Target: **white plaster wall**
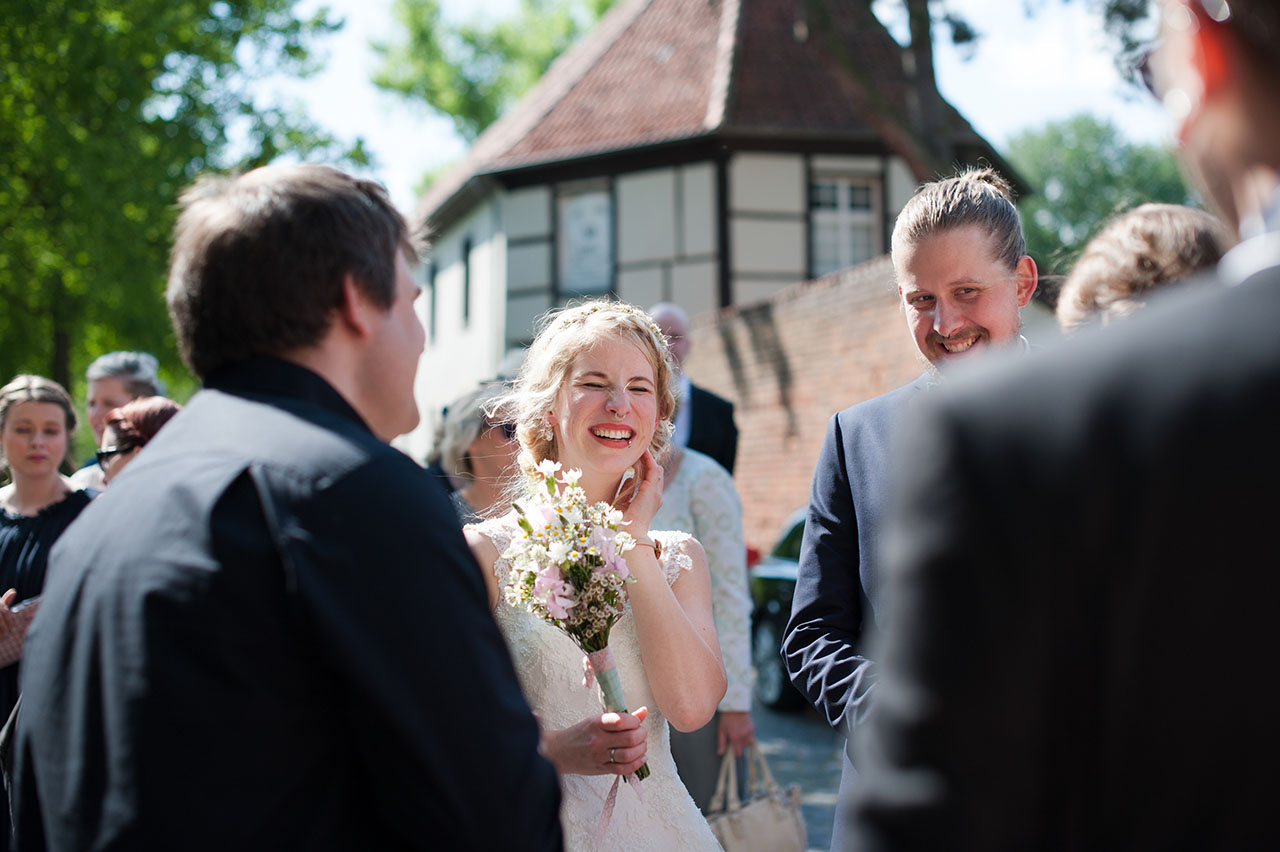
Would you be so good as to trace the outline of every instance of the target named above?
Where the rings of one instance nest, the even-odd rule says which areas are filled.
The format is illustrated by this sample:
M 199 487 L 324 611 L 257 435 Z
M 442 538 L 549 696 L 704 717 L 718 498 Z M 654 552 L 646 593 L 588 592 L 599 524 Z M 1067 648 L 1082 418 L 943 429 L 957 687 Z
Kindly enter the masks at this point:
M 507 347 L 526 344 L 532 340 L 537 319 L 552 307 L 550 295 L 547 293 L 512 296 L 506 302 L 505 330 Z
M 879 176 L 881 168 L 881 157 L 874 156 L 814 155 L 810 160 L 811 169 L 815 172 L 832 172 L 840 174 L 857 174 L 862 173 Z
M 765 300 L 773 296 L 780 291 L 797 283 L 795 280 L 777 279 L 779 280 L 738 280 L 733 283 L 734 301 L 735 305 L 745 305 Z
M 793 276 L 796 281 L 805 279 L 805 225 L 803 220 L 759 220 L 735 217 L 731 221 L 732 270 L 735 274 L 744 272 L 761 273 L 777 273 L 784 276 Z
M 920 183 L 901 158 L 896 156 L 890 157 L 887 169 L 888 185 L 886 194 L 888 201 L 889 209 L 886 213 L 887 221 L 891 223 L 896 220 L 897 215 L 914 194 Z
M 806 195 L 804 158 L 799 155 L 785 154 L 753 154 L 734 155 L 729 166 L 729 204 L 731 211 L 776 212 L 803 214 L 806 210 Z
M 549 241 L 517 245 L 509 245 L 507 253 L 508 277 L 507 286 L 509 290 L 518 290 L 530 287 L 551 287 L 551 250 Z
M 661 267 L 649 267 L 641 269 L 620 270 L 617 277 L 617 291 L 620 299 L 643 308 L 664 300 L 663 289 L 663 271 Z
M 681 200 L 683 223 L 683 252 L 685 256 L 717 253 L 716 200 L 716 172 L 713 164 L 698 164 L 682 168 Z
M 504 351 L 502 331 L 505 318 L 506 238 L 498 227 L 502 198 L 495 197 L 480 205 L 469 217 L 435 236 L 431 256 L 437 265 L 435 338 L 428 343 L 420 360 L 414 393 L 422 419 L 418 428 L 396 442 L 399 447 L 420 462 L 430 447 L 442 406 L 474 388 L 477 382 L 494 375 Z M 469 321 L 464 325 L 462 302 L 463 280 L 462 245 L 467 234 L 471 239 L 471 276 Z M 426 326 L 427 297 L 418 299 L 418 313 Z
M 503 197 L 501 204 L 502 227 L 508 239 L 516 239 L 534 236 L 549 236 L 551 231 L 551 192 L 549 187 L 537 186 L 512 191 Z
M 690 316 L 718 309 L 718 275 L 717 264 L 712 261 L 698 262 L 677 264 L 672 270 L 671 299 L 682 306 Z
M 655 169 L 617 177 L 615 184 L 618 262 L 623 263 L 672 259 L 676 252 L 676 198 L 674 169 Z

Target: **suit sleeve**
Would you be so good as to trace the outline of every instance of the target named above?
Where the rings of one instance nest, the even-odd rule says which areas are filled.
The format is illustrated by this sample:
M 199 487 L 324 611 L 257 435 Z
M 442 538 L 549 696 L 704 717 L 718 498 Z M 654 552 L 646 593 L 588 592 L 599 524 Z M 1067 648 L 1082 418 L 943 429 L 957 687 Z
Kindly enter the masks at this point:
M 471 848 L 479 837 L 490 848 L 548 850 L 561 848 L 558 781 L 551 765 L 538 754 L 538 726 L 521 692 L 504 642 L 487 608 L 482 578 L 443 490 L 407 460 L 391 459 L 368 464 L 334 484 L 301 521 L 311 532 L 305 554 L 296 564 L 298 592 L 322 652 L 333 662 L 336 695 L 349 719 L 348 732 L 356 738 L 380 821 L 413 848 Z M 438 814 L 448 814 L 443 827 Z
M 859 652 L 863 620 L 859 571 L 860 561 L 856 517 L 838 415 L 831 417 L 814 475 L 799 561 L 797 581 L 791 616 L 784 635 L 782 653 L 793 683 L 824 716 L 831 725 L 847 735 L 865 713 L 878 676 L 874 664 Z
M 727 424 L 725 443 L 724 456 L 727 463 L 725 467 L 729 473 L 734 474 L 739 433 L 734 416 L 734 407 L 732 403 L 726 403 L 726 410 L 725 417 Z

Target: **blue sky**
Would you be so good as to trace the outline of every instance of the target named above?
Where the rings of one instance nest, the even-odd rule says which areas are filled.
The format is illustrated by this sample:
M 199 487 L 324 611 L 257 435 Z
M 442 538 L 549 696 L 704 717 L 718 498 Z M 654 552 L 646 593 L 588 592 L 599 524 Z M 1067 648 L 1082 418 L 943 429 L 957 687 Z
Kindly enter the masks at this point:
M 969 60 L 948 45 L 939 45 L 935 66 L 942 93 L 999 149 L 1016 133 L 1087 110 L 1110 119 L 1133 141 L 1169 142 L 1169 125 L 1156 103 L 1125 87 L 1117 74 L 1096 6 L 1086 0 L 951 0 L 949 6 L 963 12 L 983 37 Z M 369 80 L 377 61 L 367 44 L 373 39 L 385 39 L 392 33 L 391 0 L 305 0 L 299 7 L 303 12 L 324 4 L 348 22 L 341 32 L 322 41 L 320 51 L 329 56 L 326 71 L 306 82 L 276 83 L 279 94 L 300 100 L 314 119 L 346 141 L 361 136 L 379 161 L 373 175 L 386 184 L 398 206 L 410 213 L 415 201 L 412 188 L 422 174 L 460 157 L 466 150 L 449 120 L 373 87 Z M 501 14 L 514 6 L 516 0 L 443 0 L 447 14 Z M 1028 5 L 1036 12 L 1032 18 L 1023 13 Z

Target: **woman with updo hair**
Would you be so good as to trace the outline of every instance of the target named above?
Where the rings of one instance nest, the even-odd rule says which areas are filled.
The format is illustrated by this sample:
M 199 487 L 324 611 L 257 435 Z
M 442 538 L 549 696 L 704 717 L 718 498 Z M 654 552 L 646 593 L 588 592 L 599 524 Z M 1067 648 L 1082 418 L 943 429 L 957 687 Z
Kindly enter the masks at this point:
M 592 849 L 614 777 L 631 775 L 647 761 L 652 774 L 641 783 L 643 799 L 625 788 L 617 792 L 615 807 L 600 846 L 612 850 L 678 849 L 711 851 L 720 847 L 679 778 L 670 753 L 668 722 L 683 731 L 699 729 L 711 719 L 727 687 L 712 615 L 710 578 L 703 548 L 688 534 L 653 531 L 649 526 L 662 501 L 663 456 L 669 448 L 675 401 L 675 374 L 662 333 L 643 310 L 603 299 L 550 314 L 533 344 L 504 408 L 515 421 L 520 465 L 527 474 L 546 459 L 579 471 L 589 504 L 603 501 L 620 510 L 638 544 L 624 556 L 634 582 L 627 586 L 626 614 L 612 628 L 610 643 L 632 713 L 602 713 L 597 691 L 584 685 L 582 652 L 565 633 L 505 600 L 502 593 L 512 567 L 501 555 L 520 532 L 514 513 L 466 527 L 467 538 L 482 568 L 494 614 L 511 650 L 521 684 L 543 728 L 543 749 L 563 778 L 562 820 L 567 850 Z
M 108 413 L 101 446 L 97 453 L 97 460 L 102 470 L 104 484 L 108 486 L 155 436 L 162 426 L 181 410 L 181 405 L 165 397 L 151 396 L 138 398 Z
M 1092 322 L 1107 325 L 1124 318 L 1144 306 L 1152 291 L 1189 278 L 1197 272 L 1213 269 L 1234 241 L 1224 223 L 1208 212 L 1191 207 L 1164 203 L 1147 203 L 1113 217 L 1086 245 L 1060 292 L 1056 310 L 1057 319 L 1064 332 L 1071 333 Z

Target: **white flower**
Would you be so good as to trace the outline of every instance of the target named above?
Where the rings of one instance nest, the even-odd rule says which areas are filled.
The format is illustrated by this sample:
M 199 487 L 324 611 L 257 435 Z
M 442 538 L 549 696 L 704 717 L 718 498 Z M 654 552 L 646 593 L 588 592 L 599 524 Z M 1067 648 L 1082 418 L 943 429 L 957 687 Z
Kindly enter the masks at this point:
M 559 462 L 549 459 L 545 459 L 536 466 L 536 470 L 544 476 L 550 477 L 560 470 L 561 466 Z
M 562 476 L 562 481 L 567 485 L 576 485 L 582 475 L 582 471 L 576 467 L 571 469 L 565 470 Z
M 561 564 L 570 553 L 570 547 L 567 543 L 558 540 L 550 543 L 548 550 L 551 559 L 554 563 Z
M 623 514 L 621 511 L 614 508 L 610 508 L 605 512 L 604 517 L 605 523 L 616 528 L 616 527 L 622 523 L 623 518 Z

